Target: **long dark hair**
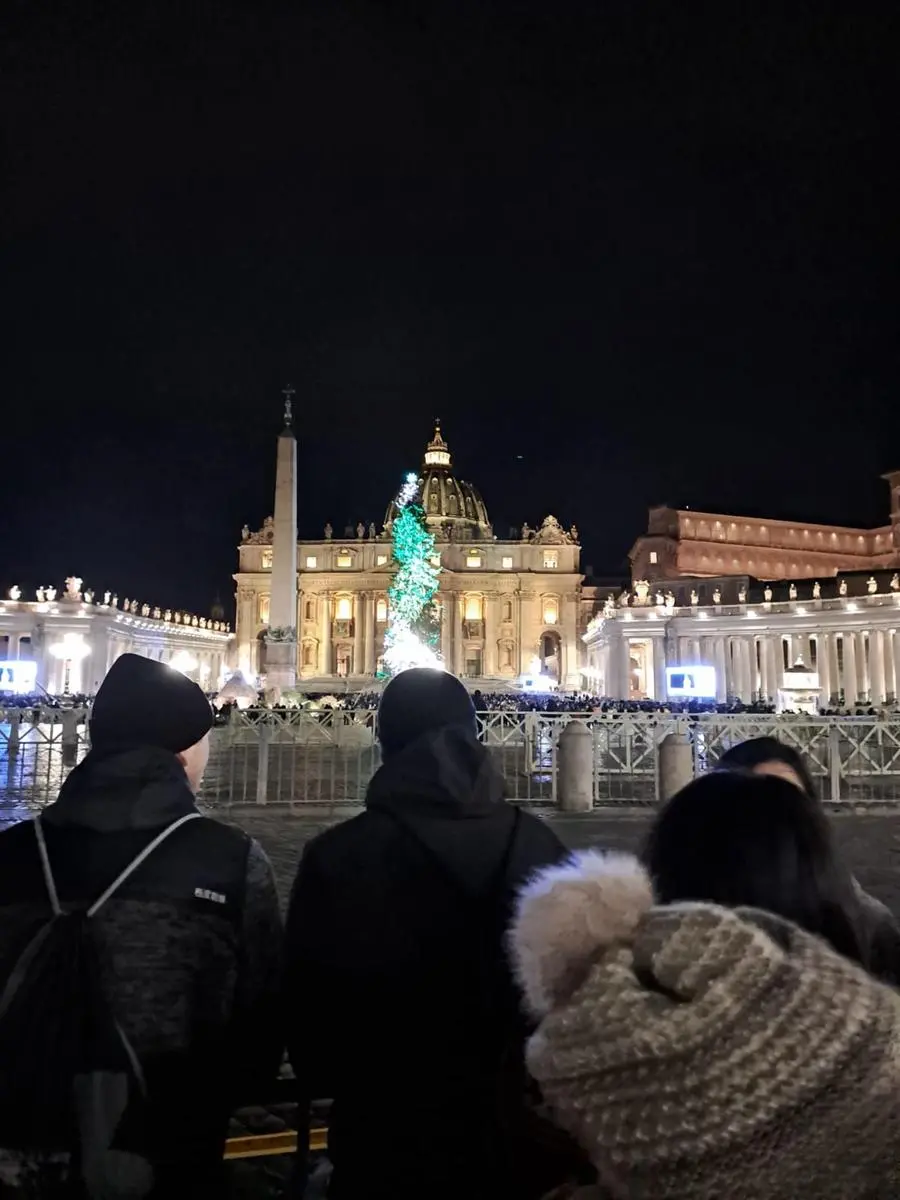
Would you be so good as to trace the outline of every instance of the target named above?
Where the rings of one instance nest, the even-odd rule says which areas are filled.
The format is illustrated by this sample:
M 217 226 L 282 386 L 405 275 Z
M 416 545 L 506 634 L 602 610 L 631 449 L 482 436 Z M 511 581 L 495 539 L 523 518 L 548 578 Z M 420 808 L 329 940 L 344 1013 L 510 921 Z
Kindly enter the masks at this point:
M 742 742 L 726 751 L 717 762 L 717 769 L 751 771 L 764 764 L 774 762 L 783 764 L 792 770 L 800 782 L 805 793 L 812 799 L 817 799 L 817 793 L 813 779 L 803 756 L 794 748 L 770 736 L 763 736 Z
M 781 778 L 718 770 L 691 783 L 668 802 L 656 817 L 646 843 L 644 856 L 659 902 L 706 901 L 729 907 L 749 906 L 772 912 L 827 940 L 838 952 L 868 967 L 868 954 L 861 909 L 849 872 L 843 867 L 834 845 L 831 828 L 819 802 Z

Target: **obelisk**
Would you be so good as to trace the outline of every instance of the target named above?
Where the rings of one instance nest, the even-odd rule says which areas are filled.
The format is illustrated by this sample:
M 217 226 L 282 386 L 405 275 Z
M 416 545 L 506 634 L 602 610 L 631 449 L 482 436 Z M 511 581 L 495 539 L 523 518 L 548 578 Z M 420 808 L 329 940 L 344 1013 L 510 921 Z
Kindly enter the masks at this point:
M 292 410 L 293 387 L 288 386 L 283 391 L 285 399 L 283 428 L 278 438 L 277 449 L 270 615 L 266 649 L 266 683 L 268 689 L 290 690 L 296 686 L 297 666 L 297 444 L 293 427 Z

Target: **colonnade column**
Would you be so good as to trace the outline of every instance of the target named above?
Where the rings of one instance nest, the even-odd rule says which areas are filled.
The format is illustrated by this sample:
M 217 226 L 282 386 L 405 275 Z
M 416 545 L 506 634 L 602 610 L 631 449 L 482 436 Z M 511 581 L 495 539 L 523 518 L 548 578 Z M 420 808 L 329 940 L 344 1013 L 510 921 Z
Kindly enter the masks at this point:
M 886 697 L 890 699 L 896 699 L 896 684 L 892 644 L 892 631 L 885 629 L 883 637 L 883 656 L 885 680 L 885 689 Z
M 626 699 L 630 698 L 631 692 L 631 658 L 630 641 L 628 637 L 622 636 L 620 642 L 620 663 L 618 672 L 620 679 L 619 698 Z
M 843 678 L 844 704 L 851 705 L 857 702 L 858 693 L 857 658 L 856 653 L 855 634 L 846 632 L 842 634 L 843 652 Z
M 818 635 L 816 643 L 816 665 L 818 674 L 821 697 L 824 703 L 828 704 L 831 694 L 830 649 L 829 644 L 831 636 L 826 633 Z
M 726 641 L 724 637 L 720 637 L 715 640 L 714 652 L 716 675 L 716 698 L 719 703 L 724 702 L 727 698 Z
M 868 675 L 866 635 L 861 632 L 856 635 L 856 659 L 857 665 L 858 699 L 865 701 L 869 691 L 869 673 Z
M 892 640 L 893 644 L 893 663 L 895 690 L 895 699 L 900 698 L 900 628 L 893 630 Z
M 880 629 L 869 632 L 869 677 L 870 681 L 869 694 L 870 703 L 874 705 L 882 704 L 886 698 L 885 689 L 885 643 L 884 632 Z
M 665 636 L 652 637 L 650 642 L 653 659 L 653 667 L 655 699 L 658 703 L 667 699 L 666 678 L 665 643 Z
M 830 698 L 835 698 L 840 690 L 840 675 L 839 668 L 837 634 L 831 632 L 827 638 L 827 647 L 831 693 Z

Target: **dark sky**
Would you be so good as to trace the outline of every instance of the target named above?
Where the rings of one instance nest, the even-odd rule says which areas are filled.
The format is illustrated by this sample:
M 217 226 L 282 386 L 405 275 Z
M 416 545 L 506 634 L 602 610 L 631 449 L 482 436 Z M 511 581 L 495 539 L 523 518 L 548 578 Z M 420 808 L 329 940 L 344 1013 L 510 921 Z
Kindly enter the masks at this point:
M 897 313 L 900 236 L 896 127 L 899 36 L 896 4 L 550 2 L 306 3 L 6 3 L 2 72 L 0 444 L 4 464 L 0 580 L 34 585 L 77 573 L 96 588 L 205 611 L 217 591 L 230 602 L 238 530 L 270 511 L 282 385 L 297 387 L 301 532 L 381 518 L 405 471 L 415 466 L 438 413 L 462 476 L 479 485 L 498 533 L 551 512 L 582 530 L 586 563 L 617 572 L 652 502 L 872 525 L 886 521 L 887 493 L 877 474 L 900 463 Z

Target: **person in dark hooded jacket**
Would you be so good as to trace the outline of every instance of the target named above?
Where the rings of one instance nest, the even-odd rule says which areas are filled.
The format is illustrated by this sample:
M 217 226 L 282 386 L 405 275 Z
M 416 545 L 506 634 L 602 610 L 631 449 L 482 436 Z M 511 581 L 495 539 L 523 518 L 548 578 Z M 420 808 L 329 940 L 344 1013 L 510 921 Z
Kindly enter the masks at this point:
M 522 1129 L 526 1084 L 520 1057 L 527 1032 L 506 955 L 504 937 L 515 891 L 537 868 L 563 860 L 567 853 L 549 826 L 504 802 L 504 780 L 478 739 L 474 707 L 463 685 L 450 674 L 425 668 L 403 671 L 387 685 L 380 704 L 378 729 L 384 762 L 368 788 L 365 813 L 320 835 L 306 847 L 295 882 L 287 921 L 285 1002 L 288 1049 L 304 1097 L 334 1100 L 329 1127 L 329 1152 L 334 1168 L 329 1195 L 342 1200 L 501 1196 L 540 1195 L 559 1178 L 541 1177 L 548 1156 Z

